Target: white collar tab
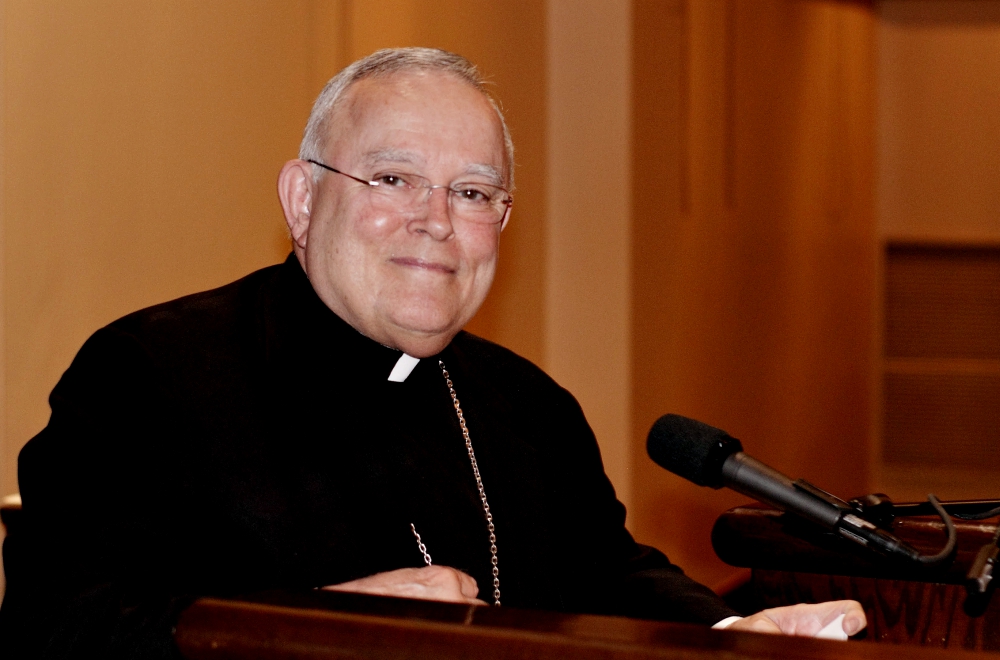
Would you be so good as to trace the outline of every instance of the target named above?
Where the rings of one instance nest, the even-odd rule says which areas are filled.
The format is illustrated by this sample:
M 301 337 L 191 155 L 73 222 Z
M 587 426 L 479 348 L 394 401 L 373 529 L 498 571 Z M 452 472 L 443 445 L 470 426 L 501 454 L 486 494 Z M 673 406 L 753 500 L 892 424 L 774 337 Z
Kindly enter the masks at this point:
M 410 356 L 404 352 L 397 361 L 388 378 L 389 382 L 404 382 L 416 366 L 420 359 Z

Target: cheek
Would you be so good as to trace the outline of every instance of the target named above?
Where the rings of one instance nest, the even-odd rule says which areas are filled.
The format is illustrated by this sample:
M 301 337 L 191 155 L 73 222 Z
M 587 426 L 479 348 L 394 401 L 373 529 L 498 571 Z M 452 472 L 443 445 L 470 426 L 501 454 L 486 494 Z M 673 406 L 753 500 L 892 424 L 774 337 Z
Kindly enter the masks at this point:
M 399 222 L 387 214 L 375 212 L 368 204 L 358 204 L 351 207 L 342 209 L 338 217 L 346 219 L 336 226 L 328 237 L 329 244 L 326 249 L 337 256 L 338 260 L 348 262 L 344 265 L 356 271 L 358 263 L 381 259 L 391 243 L 390 238 L 398 227 Z
M 494 233 L 481 232 L 477 235 L 475 240 L 465 241 L 465 256 L 471 271 L 470 286 L 477 291 L 477 295 L 485 296 L 493 280 L 498 260 L 499 237 Z
M 481 228 L 477 228 L 477 232 L 473 235 L 472 240 L 467 241 L 467 253 L 471 261 L 476 264 L 477 268 L 491 268 L 495 267 L 498 255 L 499 245 L 499 232 L 491 227 L 485 227 Z
M 394 232 L 400 224 L 400 220 L 384 210 L 378 210 L 371 204 L 370 195 L 363 200 L 357 200 L 353 207 L 345 210 L 345 217 L 352 218 L 350 231 L 363 241 L 375 244 L 381 244 L 384 238 Z

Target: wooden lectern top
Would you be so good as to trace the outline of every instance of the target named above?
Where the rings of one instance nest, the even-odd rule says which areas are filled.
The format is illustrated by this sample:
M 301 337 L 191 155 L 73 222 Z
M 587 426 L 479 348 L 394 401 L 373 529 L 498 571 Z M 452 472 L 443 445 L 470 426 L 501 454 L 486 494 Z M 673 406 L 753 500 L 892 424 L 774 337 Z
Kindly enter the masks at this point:
M 405 658 L 416 660 L 484 659 L 497 660 L 512 658 L 601 660 L 669 658 L 726 660 L 774 658 L 821 660 L 899 660 L 900 647 L 711 630 L 707 627 L 611 617 L 474 606 L 316 591 L 298 594 L 272 593 L 245 600 L 200 599 L 182 614 L 174 637 L 185 657 L 191 660 L 210 660 L 238 658 L 274 659 Z M 951 657 L 953 653 L 935 649 L 907 648 L 906 658 L 929 660 Z M 963 658 L 991 658 L 996 656 L 962 653 Z

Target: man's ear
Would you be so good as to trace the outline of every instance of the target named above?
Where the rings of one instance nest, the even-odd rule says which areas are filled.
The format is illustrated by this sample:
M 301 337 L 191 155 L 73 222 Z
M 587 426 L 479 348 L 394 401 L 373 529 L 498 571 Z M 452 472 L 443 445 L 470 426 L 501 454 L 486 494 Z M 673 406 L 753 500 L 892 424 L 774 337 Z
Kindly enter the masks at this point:
M 287 161 L 278 175 L 278 194 L 285 218 L 293 241 L 299 249 L 304 249 L 306 245 L 311 216 L 314 183 L 312 177 L 312 167 L 308 162 L 296 159 Z
M 512 212 L 512 205 L 508 207 L 505 213 L 500 229 L 501 233 L 505 229 L 510 219 L 510 216 Z

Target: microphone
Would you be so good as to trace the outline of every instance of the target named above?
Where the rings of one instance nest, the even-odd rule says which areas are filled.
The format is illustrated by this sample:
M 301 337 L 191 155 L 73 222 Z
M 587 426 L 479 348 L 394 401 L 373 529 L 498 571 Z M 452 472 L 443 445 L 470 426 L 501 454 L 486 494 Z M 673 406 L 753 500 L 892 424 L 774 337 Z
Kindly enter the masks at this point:
M 647 451 L 651 459 L 665 469 L 698 485 L 718 489 L 724 486 L 787 512 L 793 513 L 833 531 L 845 538 L 885 555 L 925 563 L 918 550 L 856 515 L 855 510 L 838 498 L 802 480 L 793 481 L 776 470 L 745 454 L 740 441 L 721 430 L 695 420 L 668 413 L 655 422 L 647 437 Z

